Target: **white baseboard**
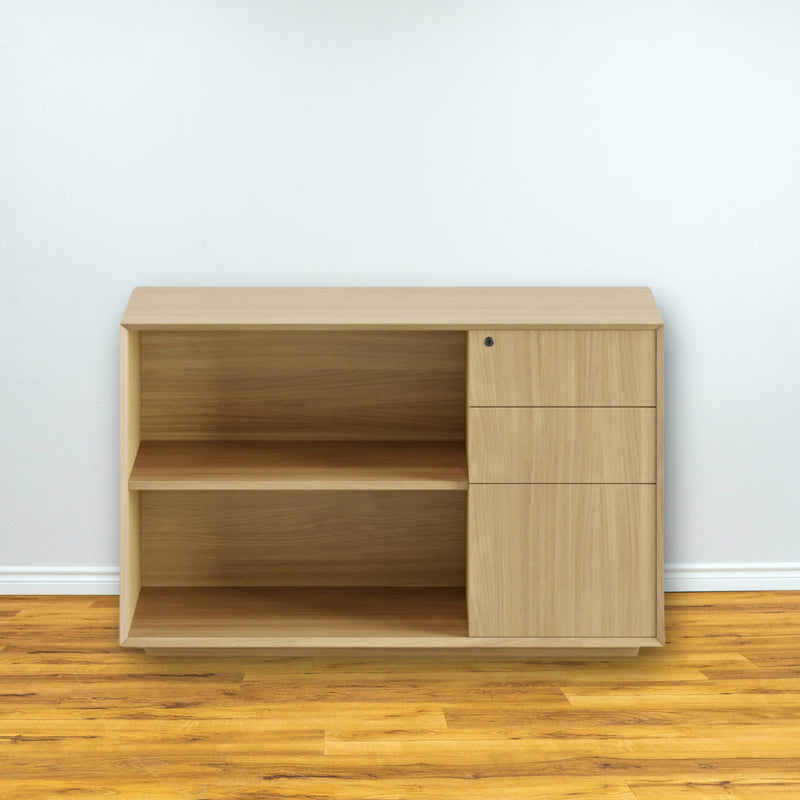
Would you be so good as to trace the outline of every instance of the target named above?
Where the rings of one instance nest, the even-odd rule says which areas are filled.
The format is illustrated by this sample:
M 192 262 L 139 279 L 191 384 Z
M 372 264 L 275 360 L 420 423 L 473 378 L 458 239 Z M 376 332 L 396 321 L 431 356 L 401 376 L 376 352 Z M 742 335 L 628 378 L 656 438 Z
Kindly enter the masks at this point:
M 773 590 L 800 590 L 800 562 L 724 563 L 670 564 L 665 565 L 665 592 Z M 54 595 L 115 595 L 119 593 L 119 569 L 115 566 L 72 566 L 68 567 L 0 567 L 0 595 L 27 595 L 31 594 Z
M 754 562 L 752 563 L 719 563 L 669 564 L 665 565 L 665 592 L 716 591 L 779 590 L 800 590 L 800 562 Z
M 15 567 L 0 567 L 0 595 L 119 595 L 119 568 L 115 566 Z

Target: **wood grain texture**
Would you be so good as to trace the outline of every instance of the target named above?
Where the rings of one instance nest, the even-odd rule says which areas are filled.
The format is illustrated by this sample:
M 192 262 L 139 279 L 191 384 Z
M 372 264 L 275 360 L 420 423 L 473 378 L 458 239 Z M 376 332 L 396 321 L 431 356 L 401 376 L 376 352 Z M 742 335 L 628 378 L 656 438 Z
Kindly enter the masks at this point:
M 446 649 L 468 651 L 472 648 L 634 648 L 656 644 L 654 638 L 646 636 L 594 637 L 563 636 L 539 637 L 468 636 L 465 592 L 463 588 L 332 587 L 226 588 L 214 587 L 170 588 L 142 587 L 126 646 L 156 649 L 273 648 L 288 650 L 325 650 L 334 654 L 340 649 L 365 649 L 371 653 Z
M 465 580 L 466 496 L 464 492 L 390 491 L 149 492 L 142 492 L 142 583 L 151 586 L 463 586 Z
M 656 406 L 654 333 L 650 331 L 599 331 L 543 330 L 519 331 L 484 330 L 468 332 L 469 381 L 467 402 L 472 406 Z M 487 336 L 494 343 L 486 347 Z
M 133 646 L 176 646 L 189 643 L 199 647 L 223 646 L 235 640 L 247 646 L 323 646 L 338 643 L 342 646 L 360 646 L 367 640 L 383 640 L 418 639 L 466 636 L 466 609 L 463 589 L 454 588 L 297 588 L 221 588 L 201 587 L 189 589 L 143 587 L 132 625 L 129 644 Z
M 663 644 L 665 636 L 664 562 L 664 532 L 663 528 L 664 512 L 664 330 L 662 326 L 655 331 L 656 369 L 656 440 L 655 444 L 656 462 L 656 520 L 655 524 L 656 542 L 656 636 Z
M 461 442 L 142 442 L 128 485 L 131 489 L 148 490 L 285 490 L 289 489 L 350 490 L 466 490 L 468 486 L 465 445 Z
M 138 492 L 129 490 L 128 479 L 140 445 L 141 435 L 140 394 L 140 332 L 130 331 L 120 327 L 120 537 L 120 641 L 127 638 L 141 585 L 140 570 L 140 497 Z
M 662 322 L 650 289 L 645 287 L 390 287 L 287 288 L 283 287 L 231 288 L 140 287 L 133 291 L 122 322 L 128 328 L 152 329 L 181 327 L 191 329 L 259 328 L 288 329 L 384 329 L 459 330 L 493 328 L 556 327 L 579 328 L 657 328 Z
M 469 478 L 471 483 L 656 483 L 656 411 L 650 408 L 469 408 L 468 423 L 469 427 L 468 448 Z
M 501 485 L 472 485 L 469 495 L 468 538 L 469 635 L 475 636 L 655 636 L 655 539 L 654 535 L 655 487 L 647 485 Z
M 142 332 L 142 440 L 365 440 L 464 441 L 465 351 L 464 333 L 405 331 L 228 331 L 211 333 L 173 330 Z
M 598 659 L 449 656 L 404 658 L 156 658 L 117 646 L 117 597 L 0 597 L 2 713 L 0 719 L 0 798 L 46 800 L 60 797 L 176 800 L 246 800 L 271 796 L 301 800 L 473 800 L 564 800 L 791 800 L 800 795 L 800 762 L 797 758 L 800 646 L 800 592 L 667 594 L 667 644 L 628 659 Z

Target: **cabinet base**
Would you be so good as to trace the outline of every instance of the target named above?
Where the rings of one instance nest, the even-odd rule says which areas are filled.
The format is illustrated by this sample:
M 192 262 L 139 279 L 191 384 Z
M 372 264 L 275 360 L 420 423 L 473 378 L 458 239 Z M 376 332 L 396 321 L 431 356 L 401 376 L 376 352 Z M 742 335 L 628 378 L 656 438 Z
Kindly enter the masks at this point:
M 363 657 L 407 657 L 448 656 L 452 657 L 489 656 L 500 659 L 513 657 L 570 659 L 594 657 L 629 657 L 638 655 L 639 647 L 558 648 L 539 647 L 497 648 L 465 647 L 461 649 L 455 647 L 439 648 L 388 648 L 378 647 L 344 648 L 200 648 L 146 647 L 145 652 L 149 656 L 214 657 Z
M 357 656 L 470 655 L 505 657 L 579 658 L 635 655 L 640 647 L 661 645 L 654 636 L 567 636 L 557 637 L 469 636 L 465 591 L 464 587 L 142 587 L 130 631 L 120 644 L 164 655 L 287 656 Z

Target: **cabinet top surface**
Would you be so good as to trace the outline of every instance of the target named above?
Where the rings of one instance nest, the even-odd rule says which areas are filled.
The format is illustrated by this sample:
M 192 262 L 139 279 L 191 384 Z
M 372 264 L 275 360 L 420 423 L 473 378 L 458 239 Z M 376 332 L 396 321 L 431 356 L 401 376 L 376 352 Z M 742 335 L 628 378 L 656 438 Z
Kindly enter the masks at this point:
M 257 287 L 141 287 L 134 289 L 121 323 L 130 329 L 159 329 L 168 328 L 201 329 L 249 328 L 307 329 L 350 328 L 451 330 L 518 328 L 659 328 L 662 321 L 651 291 L 648 287 L 392 287 Z

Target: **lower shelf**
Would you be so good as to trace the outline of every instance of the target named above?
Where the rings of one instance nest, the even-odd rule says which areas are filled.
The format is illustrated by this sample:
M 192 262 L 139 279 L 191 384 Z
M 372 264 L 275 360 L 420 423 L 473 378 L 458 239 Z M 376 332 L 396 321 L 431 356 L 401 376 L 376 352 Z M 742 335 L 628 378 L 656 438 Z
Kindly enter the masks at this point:
M 643 638 L 546 638 L 468 637 L 465 588 L 397 588 L 391 587 L 303 588 L 142 587 L 128 638 L 122 644 L 161 653 L 227 651 L 233 656 L 249 652 L 308 651 L 338 654 L 350 650 L 362 653 L 417 652 L 489 652 L 512 651 L 517 654 L 562 655 L 632 655 L 641 646 L 658 645 L 657 641 Z

